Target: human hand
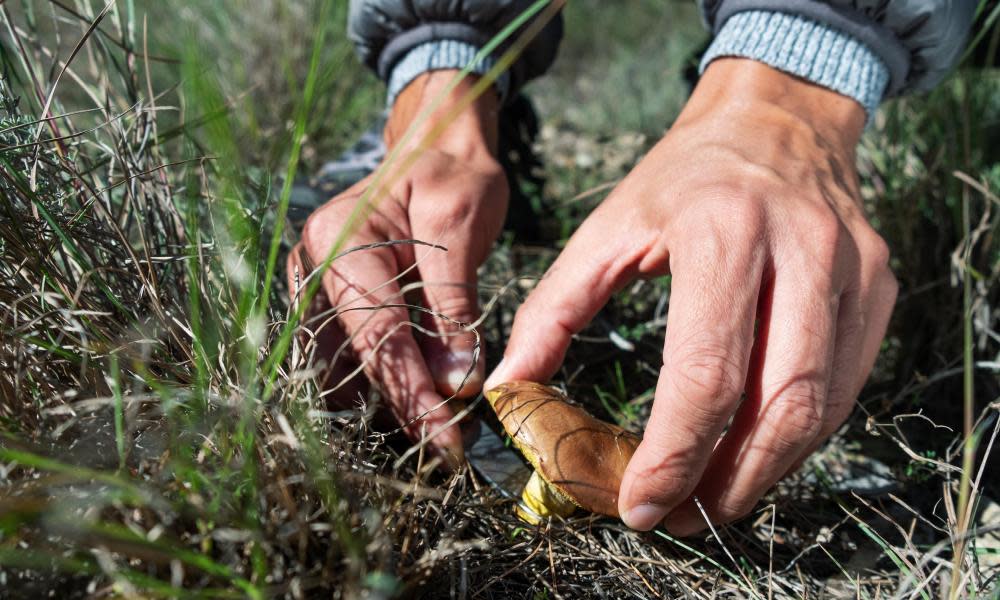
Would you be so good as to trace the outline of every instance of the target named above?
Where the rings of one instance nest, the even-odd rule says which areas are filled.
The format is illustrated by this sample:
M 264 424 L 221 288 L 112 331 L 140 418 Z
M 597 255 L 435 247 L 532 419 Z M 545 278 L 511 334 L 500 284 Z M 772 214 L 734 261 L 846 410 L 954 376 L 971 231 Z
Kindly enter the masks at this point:
M 458 464 L 463 458 L 460 430 L 447 424 L 455 413 L 443 400 L 447 397 L 466 398 L 479 392 L 485 372 L 482 354 L 473 369 L 475 334 L 443 319 L 424 313 L 420 325 L 438 335 L 414 334 L 399 281 L 421 282 L 415 294 L 424 306 L 460 323 L 473 323 L 479 315 L 475 275 L 502 227 L 509 192 L 503 171 L 496 159 L 498 98 L 490 90 L 462 112 L 429 147 L 418 147 L 425 134 L 437 125 L 473 84 L 471 76 L 458 85 L 405 149 L 417 153 L 416 161 L 383 197 L 373 196 L 365 216 L 338 251 L 397 240 L 417 240 L 446 247 L 447 251 L 409 243 L 389 245 L 355 251 L 335 259 L 322 279 L 322 287 L 310 312 L 336 306 L 338 318 L 317 336 L 319 354 L 331 359 L 344 339 L 354 360 L 361 362 L 369 379 L 384 391 L 393 414 L 415 441 L 425 435 L 450 463 Z M 303 277 L 325 261 L 375 175 L 328 201 L 310 217 L 303 228 L 301 241 L 291 252 L 288 265 L 290 289 L 296 290 L 295 276 Z M 386 127 L 386 141 L 390 149 L 399 144 L 407 128 L 453 78 L 456 71 L 425 72 L 398 96 Z M 338 377 L 352 371 L 339 361 Z
M 629 527 L 646 531 L 661 522 L 676 535 L 692 535 L 706 526 L 693 498 L 697 497 L 714 524 L 745 516 L 766 491 L 803 460 L 846 419 L 874 363 L 895 300 L 897 285 L 888 267 L 888 248 L 863 217 L 855 165 L 855 148 L 864 127 L 865 111 L 853 100 L 747 59 L 725 58 L 711 63 L 674 126 L 582 225 L 517 313 L 504 360 L 486 383 L 487 389 L 508 379 L 547 380 L 558 369 L 573 334 L 581 330 L 616 291 L 635 278 L 672 274 L 663 361 L 645 437 L 629 464 L 619 492 L 619 510 Z

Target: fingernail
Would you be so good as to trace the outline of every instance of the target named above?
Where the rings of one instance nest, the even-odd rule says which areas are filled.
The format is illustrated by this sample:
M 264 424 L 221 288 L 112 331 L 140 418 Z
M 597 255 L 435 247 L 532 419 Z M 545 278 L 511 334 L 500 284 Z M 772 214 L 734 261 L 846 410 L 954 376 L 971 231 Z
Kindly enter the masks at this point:
M 648 531 L 654 528 L 666 515 L 668 511 L 667 507 L 661 505 L 651 504 L 640 504 L 626 511 L 622 516 L 622 520 L 631 529 L 642 531 Z
M 447 396 L 455 395 L 461 398 L 467 398 L 478 392 L 482 385 L 483 374 L 479 368 L 473 368 L 475 357 L 471 352 L 458 351 L 447 354 L 441 362 L 439 373 L 436 379 L 439 392 Z
M 505 382 L 507 377 L 505 370 L 505 364 L 506 358 L 503 357 L 491 374 L 486 380 L 483 386 L 484 390 L 489 390 Z
M 449 370 L 447 374 L 447 384 L 450 389 L 450 394 L 454 394 L 461 398 L 469 397 L 478 392 L 482 385 L 483 377 L 481 371 L 477 369 L 473 369 L 471 373 L 469 372 L 470 362 L 466 362 L 457 365 Z

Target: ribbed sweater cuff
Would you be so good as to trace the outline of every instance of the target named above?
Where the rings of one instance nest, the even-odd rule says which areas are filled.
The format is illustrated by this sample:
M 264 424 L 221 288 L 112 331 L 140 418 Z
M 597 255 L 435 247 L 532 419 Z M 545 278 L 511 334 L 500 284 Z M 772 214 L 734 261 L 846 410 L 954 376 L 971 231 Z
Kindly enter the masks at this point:
M 715 58 L 730 56 L 743 57 L 759 61 L 854 99 L 864 107 L 870 121 L 883 97 L 890 78 L 889 68 L 869 47 L 848 35 L 825 25 L 802 17 L 778 12 L 762 11 L 747 11 L 734 14 L 726 20 L 702 59 L 700 67 L 702 72 Z
M 415 46 L 401 59 L 393 67 L 387 83 L 388 93 L 387 106 L 391 108 L 396 98 L 401 91 L 421 74 L 430 71 L 448 69 L 462 69 L 473 62 L 480 49 L 472 44 L 456 40 L 442 39 L 428 42 Z M 470 73 L 482 76 L 497 64 L 493 57 L 486 57 L 472 65 Z M 494 83 L 502 104 L 506 97 L 510 82 L 509 73 L 503 73 Z

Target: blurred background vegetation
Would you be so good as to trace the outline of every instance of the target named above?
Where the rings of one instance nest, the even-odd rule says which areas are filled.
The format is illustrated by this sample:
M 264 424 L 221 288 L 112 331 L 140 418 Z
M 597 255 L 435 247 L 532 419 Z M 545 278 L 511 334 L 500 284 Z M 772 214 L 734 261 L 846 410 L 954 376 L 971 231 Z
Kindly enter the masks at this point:
M 294 342 L 280 265 L 297 232 L 279 220 L 285 181 L 305 178 L 350 145 L 381 114 L 384 88 L 356 62 L 344 32 L 347 3 L 341 0 L 265 1 L 13 0 L 0 4 L 3 76 L 0 147 L 0 597 L 549 597 L 766 596 L 939 597 L 959 572 L 958 598 L 997 595 L 1000 485 L 994 462 L 1000 393 L 1000 83 L 996 2 L 982 2 L 972 46 L 961 68 L 931 94 L 887 102 L 862 141 L 859 165 L 867 211 L 894 251 L 892 266 L 903 287 L 882 355 L 853 419 L 806 469 L 778 488 L 756 516 L 725 528 L 715 537 L 683 541 L 659 533 L 639 534 L 591 516 L 527 529 L 512 516 L 509 503 L 465 473 L 446 478 L 415 458 L 400 461 L 406 441 L 372 428 L 377 396 L 351 411 L 328 411 L 310 376 L 309 349 Z M 515 183 L 534 228 L 508 230 L 481 272 L 483 304 L 495 299 L 484 326 L 490 367 L 501 353 L 513 312 L 575 227 L 667 128 L 686 100 L 698 51 L 707 39 L 693 2 L 573 0 L 566 11 L 566 39 L 551 74 L 527 87 L 541 124 L 532 146 L 540 161 L 521 170 Z M 648 413 L 660 360 L 669 278 L 629 286 L 580 334 L 555 382 L 601 416 L 638 431 Z M 957 541 L 965 419 L 972 419 L 974 529 L 969 545 Z M 888 469 L 889 489 L 850 489 L 835 481 L 857 465 L 871 471 L 873 457 Z

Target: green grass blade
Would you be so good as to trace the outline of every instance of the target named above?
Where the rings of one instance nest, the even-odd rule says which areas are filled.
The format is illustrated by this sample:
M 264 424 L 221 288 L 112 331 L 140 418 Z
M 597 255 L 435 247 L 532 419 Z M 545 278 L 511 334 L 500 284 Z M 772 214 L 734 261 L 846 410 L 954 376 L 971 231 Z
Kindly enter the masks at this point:
M 274 227 L 268 253 L 262 293 L 259 298 L 259 312 L 263 313 L 270 304 L 270 295 L 290 199 L 295 176 L 297 172 L 307 122 L 313 106 L 322 50 L 325 46 L 330 22 L 330 1 L 323 1 L 319 12 L 310 62 L 302 96 L 300 100 L 295 121 L 291 150 L 287 163 L 277 208 Z

